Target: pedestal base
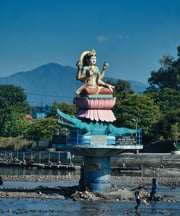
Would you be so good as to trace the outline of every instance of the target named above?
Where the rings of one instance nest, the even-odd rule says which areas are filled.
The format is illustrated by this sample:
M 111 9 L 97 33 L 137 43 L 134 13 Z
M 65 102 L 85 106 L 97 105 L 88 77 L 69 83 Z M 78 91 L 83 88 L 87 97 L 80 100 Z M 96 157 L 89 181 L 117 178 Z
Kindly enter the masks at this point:
M 110 98 L 105 95 L 100 97 L 97 94 L 96 97 L 91 98 L 85 97 L 79 97 L 74 98 L 74 102 L 78 108 L 77 117 L 80 118 L 90 119 L 92 121 L 112 122 L 116 120 L 116 119 L 111 109 L 112 109 L 115 104 L 116 100 L 116 98 L 112 97 Z
M 83 188 L 86 189 L 90 190 L 92 192 L 105 193 L 109 193 L 111 188 L 111 184 L 110 165 L 110 157 L 84 157 L 84 163 L 83 176 L 83 180 L 82 185 L 83 183 Z

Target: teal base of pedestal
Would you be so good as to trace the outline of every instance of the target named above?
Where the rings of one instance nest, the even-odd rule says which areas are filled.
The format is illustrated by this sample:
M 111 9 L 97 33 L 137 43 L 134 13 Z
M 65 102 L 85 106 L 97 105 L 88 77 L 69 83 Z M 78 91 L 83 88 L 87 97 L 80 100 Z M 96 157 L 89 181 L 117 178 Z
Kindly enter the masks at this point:
M 84 189 L 87 189 L 92 192 L 103 193 L 101 194 L 108 193 L 109 193 L 111 189 L 111 184 L 110 165 L 110 157 L 85 157 L 84 160 L 84 168 L 83 173 L 84 171 L 83 180 L 83 185 Z

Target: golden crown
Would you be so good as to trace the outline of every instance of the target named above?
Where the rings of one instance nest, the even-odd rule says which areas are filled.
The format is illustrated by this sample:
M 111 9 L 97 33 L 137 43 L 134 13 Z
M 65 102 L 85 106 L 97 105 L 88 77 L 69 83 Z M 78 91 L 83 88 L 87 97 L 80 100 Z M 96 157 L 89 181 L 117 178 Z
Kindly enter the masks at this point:
M 81 54 L 80 59 L 80 63 L 83 64 L 83 60 L 85 56 L 95 56 L 96 54 L 96 53 L 95 49 L 90 50 L 92 51 L 85 51 Z
M 95 49 L 92 49 L 88 54 L 88 56 L 95 56 L 96 54 L 96 53 Z

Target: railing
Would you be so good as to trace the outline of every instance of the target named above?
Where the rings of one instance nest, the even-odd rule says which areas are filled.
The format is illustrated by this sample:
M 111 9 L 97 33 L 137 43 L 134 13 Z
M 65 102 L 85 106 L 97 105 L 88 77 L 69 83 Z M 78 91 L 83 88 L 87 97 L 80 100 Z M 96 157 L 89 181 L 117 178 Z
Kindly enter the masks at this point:
M 77 129 L 78 130 L 63 131 L 58 133 L 58 135 L 56 135 L 56 142 L 54 138 L 54 142 L 53 140 L 52 144 L 74 144 L 76 145 L 91 144 L 92 138 L 93 137 L 102 138 L 103 140 L 105 136 L 106 139 L 106 144 L 109 145 L 142 145 L 142 131 L 140 130 L 135 134 L 128 135 L 124 136 L 117 136 L 119 137 L 112 136 L 106 135 L 108 134 L 103 135 L 83 135 L 81 131 Z M 98 130 L 97 133 L 98 134 Z M 100 132 L 99 134 L 101 134 Z
M 51 162 L 59 164 L 64 163 L 68 163 L 72 158 L 72 154 L 69 152 L 57 152 L 39 151 L 0 151 L 0 163 L 1 165 L 6 164 L 10 164 L 14 163 L 21 164 L 22 162 L 22 165 L 28 163 L 26 162 L 31 161 L 34 163 L 43 163 L 50 164 Z

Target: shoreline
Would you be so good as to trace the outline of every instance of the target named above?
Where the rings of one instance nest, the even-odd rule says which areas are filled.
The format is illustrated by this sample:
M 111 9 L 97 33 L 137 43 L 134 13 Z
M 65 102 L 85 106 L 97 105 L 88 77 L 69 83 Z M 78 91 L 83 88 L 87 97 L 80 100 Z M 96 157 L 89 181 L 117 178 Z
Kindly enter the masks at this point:
M 72 180 L 79 181 L 80 177 L 79 175 L 74 175 L 70 174 L 72 175 L 1 175 L 3 179 L 3 181 L 14 181 L 33 182 L 41 182 L 60 181 L 70 181 Z M 134 184 L 144 185 L 151 184 L 152 180 L 152 177 L 131 176 L 113 176 L 112 174 L 111 179 L 113 185 L 115 181 L 116 182 L 125 182 L 131 184 L 133 183 Z M 171 187 L 172 185 L 176 185 L 176 187 L 180 187 L 180 177 L 168 176 L 170 177 L 156 177 L 158 180 L 159 185 L 162 185 L 167 187 Z
M 47 176 L 30 175 L 22 176 L 8 176 L 2 175 L 4 183 L 0 187 L 0 198 L 34 198 L 55 199 L 59 199 L 63 200 L 68 199 L 73 199 L 74 201 L 83 200 L 93 201 L 102 200 L 112 200 L 120 201 L 124 200 L 129 201 L 134 200 L 134 192 L 132 188 L 142 187 L 143 196 L 143 200 L 147 203 L 149 202 L 149 191 L 148 191 L 151 186 L 152 178 L 150 177 L 115 176 L 111 176 L 112 189 L 110 193 L 104 194 L 92 193 L 88 191 L 80 191 L 78 187 L 79 175 L 69 175 L 59 176 L 55 175 Z M 179 190 L 180 184 L 180 178 L 168 177 L 159 177 L 158 180 L 159 188 L 166 188 L 165 191 L 161 191 L 162 194 L 158 193 L 159 201 L 168 202 L 180 202 L 180 195 L 175 191 Z M 77 185 L 71 186 L 40 186 L 31 188 L 25 187 L 6 187 L 6 181 L 23 182 L 40 182 L 38 183 L 44 182 L 73 181 L 77 182 Z M 147 186 L 148 190 L 144 188 Z

